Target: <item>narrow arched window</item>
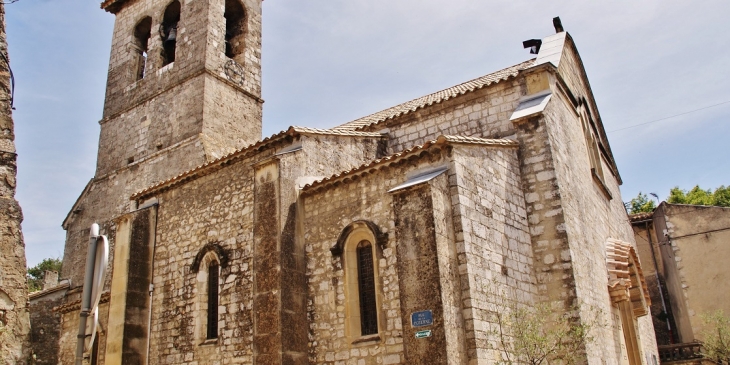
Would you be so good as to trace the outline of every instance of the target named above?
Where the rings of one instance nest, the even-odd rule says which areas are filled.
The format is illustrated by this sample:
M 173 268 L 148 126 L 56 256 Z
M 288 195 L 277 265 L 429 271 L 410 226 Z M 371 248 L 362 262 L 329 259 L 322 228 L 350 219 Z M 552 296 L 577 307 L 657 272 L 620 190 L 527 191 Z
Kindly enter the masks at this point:
M 361 335 L 368 335 L 378 333 L 377 316 L 377 309 L 374 270 L 372 243 L 364 240 L 358 243 L 356 252 L 357 260 L 358 282 Z
M 244 48 L 245 28 L 245 12 L 243 6 L 239 0 L 225 0 L 225 7 L 224 16 L 226 24 L 225 41 L 225 53 L 227 57 L 234 59 L 238 55 L 242 53 Z
M 216 343 L 219 336 L 219 329 L 218 324 L 219 320 L 220 290 L 220 279 L 222 270 L 226 268 L 227 258 L 223 250 L 216 244 L 209 244 L 204 247 L 196 256 L 190 269 L 196 274 L 196 285 L 195 316 L 195 340 L 201 343 Z
M 376 225 L 366 221 L 356 221 L 347 226 L 341 234 L 336 245 L 331 250 L 334 255 L 342 255 L 342 261 L 344 292 L 345 335 L 352 344 L 361 341 L 377 341 L 381 340 L 379 333 L 383 326 L 382 305 L 382 291 L 379 265 L 382 258 L 381 244 L 383 237 Z M 377 236 L 381 241 L 376 241 Z
M 139 22 L 135 27 L 134 32 L 134 48 L 137 53 L 134 62 L 134 73 L 135 71 L 136 80 L 144 79 L 147 60 L 148 44 L 151 33 L 151 17 L 146 17 Z
M 176 0 L 168 5 L 164 13 L 160 29 L 160 34 L 162 38 L 162 67 L 175 61 L 176 45 L 178 25 L 180 18 L 181 5 L 179 1 Z
M 210 263 L 208 270 L 208 281 L 207 304 L 207 331 L 206 339 L 214 339 L 218 337 L 218 316 L 219 282 L 219 266 L 217 262 L 214 261 Z

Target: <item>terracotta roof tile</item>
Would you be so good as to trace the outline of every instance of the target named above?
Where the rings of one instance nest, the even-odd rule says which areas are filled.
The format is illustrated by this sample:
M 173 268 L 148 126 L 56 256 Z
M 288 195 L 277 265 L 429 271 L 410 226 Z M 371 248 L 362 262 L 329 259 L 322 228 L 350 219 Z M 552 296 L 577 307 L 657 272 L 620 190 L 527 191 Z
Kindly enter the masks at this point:
M 362 129 L 366 127 L 380 123 L 386 120 L 395 118 L 434 104 L 437 104 L 463 94 L 477 90 L 495 83 L 507 80 L 512 77 L 516 77 L 519 72 L 533 66 L 535 58 L 521 63 L 495 72 L 466 82 L 401 104 L 353 121 L 333 128 L 337 130 L 345 129 L 350 130 Z
M 416 146 L 394 154 L 381 159 L 377 159 L 349 170 L 347 170 L 303 186 L 302 192 L 310 191 L 317 188 L 365 171 L 382 168 L 402 159 L 409 157 L 429 148 L 436 145 L 459 144 L 471 144 L 487 146 L 516 148 L 520 146 L 518 142 L 506 139 L 488 139 L 473 137 L 443 135 L 434 140 L 428 141 L 421 145 Z
M 112 13 L 116 13 L 127 0 L 105 0 L 100 4 L 101 9 L 105 10 Z
M 291 126 L 285 131 L 280 132 L 255 143 L 235 151 L 229 154 L 186 171 L 166 180 L 159 182 L 136 193 L 131 196 L 129 200 L 136 200 L 159 190 L 193 178 L 203 176 L 212 171 L 217 166 L 224 164 L 232 159 L 242 157 L 259 150 L 274 142 L 282 140 L 288 136 L 305 135 L 333 135 L 338 136 L 361 137 L 380 138 L 384 136 L 379 133 L 344 130 L 336 130 Z
M 653 216 L 653 212 L 644 212 L 640 213 L 630 214 L 629 217 L 630 222 L 635 222 L 647 220 L 651 219 Z

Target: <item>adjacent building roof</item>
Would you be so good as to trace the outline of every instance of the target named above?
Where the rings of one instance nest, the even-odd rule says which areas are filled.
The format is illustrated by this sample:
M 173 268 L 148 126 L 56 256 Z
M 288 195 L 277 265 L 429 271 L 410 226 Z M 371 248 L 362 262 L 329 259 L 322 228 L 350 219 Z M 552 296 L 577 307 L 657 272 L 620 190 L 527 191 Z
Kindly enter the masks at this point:
M 361 130 L 365 128 L 399 116 L 407 114 L 428 106 L 442 102 L 461 95 L 481 89 L 492 84 L 507 80 L 516 77 L 520 71 L 530 68 L 534 65 L 536 59 L 532 59 L 495 72 L 463 83 L 398 105 L 367 116 L 333 128 L 336 130 Z
M 137 200 L 185 181 L 206 175 L 214 171 L 219 167 L 228 163 L 233 160 L 253 153 L 267 147 L 275 142 L 283 140 L 288 137 L 292 137 L 300 135 L 329 135 L 355 137 L 381 138 L 385 137 L 379 133 L 344 130 L 323 129 L 293 126 L 286 130 L 248 146 L 235 151 L 231 153 L 182 173 L 176 176 L 153 185 L 134 194 L 129 198 L 132 200 Z
M 434 146 L 453 144 L 467 144 L 487 146 L 492 147 L 515 148 L 519 148 L 519 143 L 515 141 L 507 139 L 489 139 L 474 137 L 457 136 L 441 135 L 435 140 L 428 141 L 424 144 L 413 147 L 381 159 L 378 159 L 354 168 L 314 182 L 303 187 L 302 192 L 307 192 L 319 190 L 321 188 L 363 173 L 367 173 L 384 168 L 392 164 L 420 153 Z
M 629 217 L 630 222 L 633 223 L 647 220 L 652 219 L 653 215 L 653 212 L 644 212 L 640 213 L 630 214 Z

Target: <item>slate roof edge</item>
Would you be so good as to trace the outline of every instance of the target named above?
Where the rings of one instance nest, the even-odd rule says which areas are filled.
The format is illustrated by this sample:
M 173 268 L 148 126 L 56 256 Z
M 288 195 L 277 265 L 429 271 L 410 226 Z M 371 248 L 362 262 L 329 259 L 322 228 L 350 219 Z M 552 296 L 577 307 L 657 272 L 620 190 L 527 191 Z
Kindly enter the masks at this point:
M 397 105 L 371 114 L 332 128 L 336 130 L 363 130 L 382 123 L 433 105 L 438 104 L 456 97 L 467 94 L 518 76 L 520 72 L 532 68 L 536 59 L 534 58 L 473 79 L 430 94 L 425 95 Z M 502 73 L 506 74 L 494 80 L 487 80 L 491 77 L 499 75 Z M 367 118 L 374 118 L 375 121 L 367 123 Z M 412 106 L 407 106 L 411 103 L 417 103 Z M 446 95 L 439 96 L 440 93 L 446 93 Z M 386 114 L 383 116 L 376 116 L 382 113 Z M 434 97 L 434 100 L 429 100 L 430 97 Z
M 421 153 L 435 146 L 438 147 L 455 144 L 462 144 L 479 145 L 489 147 L 512 148 L 519 148 L 519 143 L 515 141 L 507 139 L 488 139 L 476 137 L 457 136 L 449 135 L 441 135 L 437 139 L 428 141 L 421 145 L 418 145 L 383 158 L 374 160 L 368 163 L 359 166 L 325 178 L 306 185 L 302 189 L 302 194 L 314 192 L 332 185 L 338 182 L 360 174 L 382 169 L 400 161 Z
M 290 126 L 287 130 L 278 133 L 250 145 L 181 173 L 176 176 L 152 185 L 131 195 L 129 200 L 139 200 L 147 197 L 181 183 L 204 176 L 211 173 L 219 167 L 227 164 L 236 159 L 244 157 L 268 147 L 272 146 L 275 142 L 281 141 L 288 137 L 296 137 L 302 135 L 326 135 L 352 137 L 385 138 L 385 136 L 379 133 L 357 131 L 324 129 L 294 126 Z

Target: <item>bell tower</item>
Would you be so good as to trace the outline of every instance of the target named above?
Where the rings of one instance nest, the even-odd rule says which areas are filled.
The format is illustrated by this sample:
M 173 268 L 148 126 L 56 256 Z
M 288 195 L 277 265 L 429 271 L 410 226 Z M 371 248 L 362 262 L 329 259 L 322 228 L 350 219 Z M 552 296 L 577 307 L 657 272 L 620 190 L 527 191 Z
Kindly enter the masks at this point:
M 101 177 L 145 160 L 165 160 L 165 164 L 153 169 L 156 176 L 143 179 L 150 181 L 159 181 L 259 140 L 261 136 L 262 103 L 261 96 L 261 0 L 105 0 L 100 7 L 116 15 L 98 152 L 96 178 Z

